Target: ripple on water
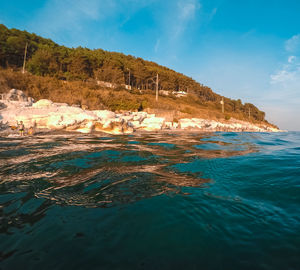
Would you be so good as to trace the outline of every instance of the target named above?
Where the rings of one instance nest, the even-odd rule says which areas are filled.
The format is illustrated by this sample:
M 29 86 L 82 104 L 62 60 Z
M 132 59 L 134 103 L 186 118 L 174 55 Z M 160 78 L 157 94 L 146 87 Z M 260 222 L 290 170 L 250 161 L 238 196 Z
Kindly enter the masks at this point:
M 99 268 L 108 269 L 177 269 L 181 268 L 200 269 L 295 269 L 300 265 L 299 256 L 300 252 L 299 183 L 300 161 L 299 157 L 300 141 L 299 133 L 272 134 L 242 133 L 182 133 L 178 134 L 158 133 L 148 133 L 128 136 L 71 135 L 67 134 L 43 135 L 32 138 L 0 138 L 0 256 L 2 269 L 19 269 L 27 265 L 29 269 Z

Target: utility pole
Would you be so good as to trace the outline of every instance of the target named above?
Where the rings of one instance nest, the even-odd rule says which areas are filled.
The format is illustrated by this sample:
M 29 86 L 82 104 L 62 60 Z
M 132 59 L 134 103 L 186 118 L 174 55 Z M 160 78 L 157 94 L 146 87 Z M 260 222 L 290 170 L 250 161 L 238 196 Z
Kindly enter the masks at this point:
M 131 76 L 130 72 L 130 68 L 129 71 L 129 86 L 130 84 L 130 74 Z
M 224 115 L 224 98 L 222 96 L 222 100 L 220 102 L 222 106 L 222 112 Z
M 26 42 L 24 56 L 23 67 L 22 72 L 24 75 L 25 71 L 26 61 L 27 52 L 28 42 Z
M 131 81 L 130 82 L 131 77 L 131 73 L 129 68 L 125 68 L 129 71 L 128 78 L 128 85 L 130 85 Z
M 157 72 L 156 79 L 156 101 L 158 101 L 158 74 Z

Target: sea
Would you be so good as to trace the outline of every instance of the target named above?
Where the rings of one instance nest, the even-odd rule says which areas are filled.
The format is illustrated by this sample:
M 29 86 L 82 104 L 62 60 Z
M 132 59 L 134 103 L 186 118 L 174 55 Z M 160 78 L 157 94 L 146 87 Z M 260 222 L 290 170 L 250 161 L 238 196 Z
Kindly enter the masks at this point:
M 31 137 L 0 137 L 0 269 L 168 269 L 250 269 L 276 269 L 281 270 L 300 269 L 300 132 L 266 133 L 234 133 L 160 132 L 156 133 L 139 133 L 131 135 L 75 134 L 68 133 L 38 134 Z

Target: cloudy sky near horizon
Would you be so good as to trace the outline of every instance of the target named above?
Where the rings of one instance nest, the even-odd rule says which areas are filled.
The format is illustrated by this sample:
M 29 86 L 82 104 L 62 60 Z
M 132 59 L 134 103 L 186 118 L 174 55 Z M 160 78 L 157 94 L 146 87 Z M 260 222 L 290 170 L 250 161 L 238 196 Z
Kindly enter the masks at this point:
M 300 1 L 296 0 L 156 0 L 37 0 L 1 0 L 0 22 L 11 28 L 26 30 L 50 38 L 59 44 L 71 47 L 81 46 L 91 48 L 100 48 L 111 51 L 117 51 L 151 60 L 192 77 L 199 82 L 209 86 L 218 94 L 253 103 L 266 112 L 266 118 L 283 129 L 300 131 Z

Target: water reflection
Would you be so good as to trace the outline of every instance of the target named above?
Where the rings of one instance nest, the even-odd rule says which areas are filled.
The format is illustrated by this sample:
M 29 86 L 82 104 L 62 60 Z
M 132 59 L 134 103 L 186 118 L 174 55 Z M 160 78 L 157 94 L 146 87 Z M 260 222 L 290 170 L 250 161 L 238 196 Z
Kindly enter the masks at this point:
M 300 136 L 296 134 L 242 134 L 226 133 L 204 134 L 137 134 L 133 136 L 65 135 L 47 136 L 19 139 L 0 138 L 0 260 L 2 269 L 61 269 L 70 268 L 105 269 L 175 269 L 179 268 L 198 269 L 281 269 L 298 269 L 299 261 L 299 189 L 299 162 Z
M 52 136 L 48 135 L 31 138 L 26 138 L 22 140 L 13 138 L 0 138 L 0 182 L 2 193 L 7 194 L 14 192 L 33 192 L 36 198 L 44 198 L 54 203 L 60 204 L 77 205 L 88 207 L 107 207 L 125 203 L 131 203 L 142 199 L 165 194 L 172 194 L 184 193 L 181 188 L 188 187 L 203 187 L 203 183 L 209 183 L 211 179 L 204 177 L 202 171 L 195 173 L 175 170 L 176 164 L 188 164 L 196 160 L 203 160 L 230 157 L 249 154 L 257 151 L 257 147 L 250 143 L 241 141 L 235 136 L 232 141 L 217 134 L 204 134 L 182 133 L 176 134 L 158 133 L 152 134 L 146 133 L 133 136 L 119 136 L 101 137 L 97 135 L 67 135 L 63 134 Z M 35 212 L 31 214 L 36 216 Z

